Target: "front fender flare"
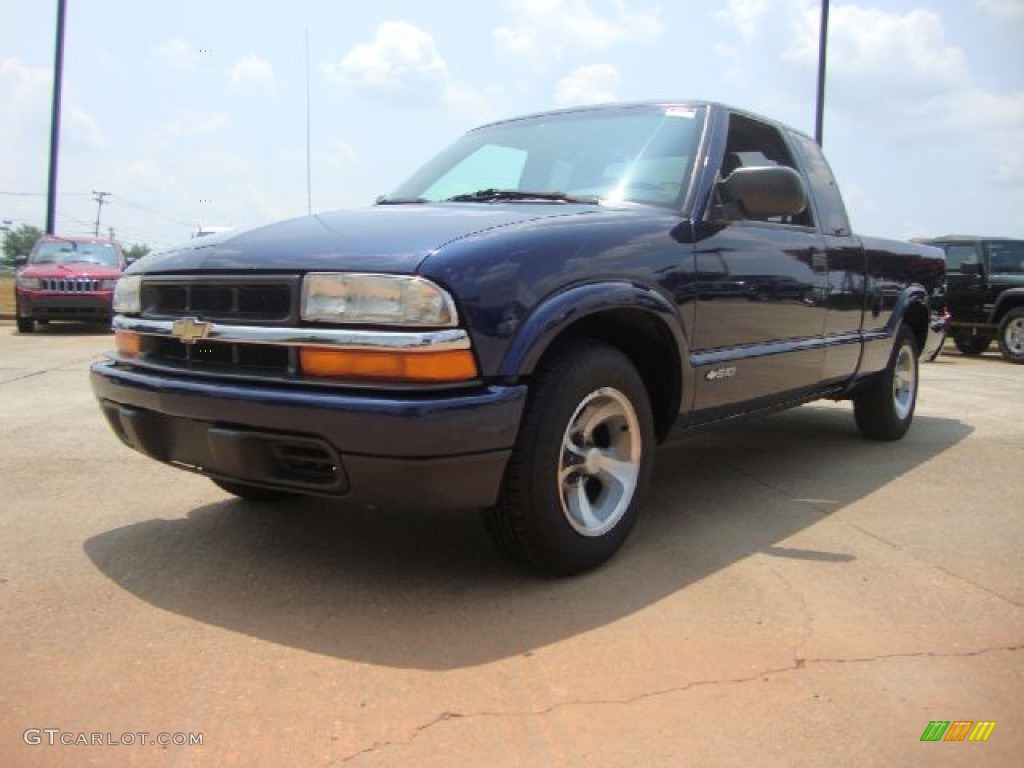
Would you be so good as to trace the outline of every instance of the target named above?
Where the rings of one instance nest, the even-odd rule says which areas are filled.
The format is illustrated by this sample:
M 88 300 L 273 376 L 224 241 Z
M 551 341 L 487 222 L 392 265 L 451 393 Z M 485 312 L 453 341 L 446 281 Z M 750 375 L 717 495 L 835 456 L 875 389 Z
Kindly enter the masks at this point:
M 1014 307 L 1024 306 L 1024 287 L 1005 289 L 1000 293 L 990 314 L 989 321 L 991 324 L 996 325 L 1000 322 L 1005 312 Z
M 674 339 L 681 361 L 686 361 L 684 336 L 676 307 L 662 295 L 649 286 L 629 281 L 603 281 L 573 286 L 547 298 L 535 308 L 520 326 L 500 363 L 498 374 L 503 377 L 516 377 L 532 373 L 538 362 L 553 342 L 568 328 L 586 318 L 605 312 L 624 310 L 638 311 L 657 318 Z

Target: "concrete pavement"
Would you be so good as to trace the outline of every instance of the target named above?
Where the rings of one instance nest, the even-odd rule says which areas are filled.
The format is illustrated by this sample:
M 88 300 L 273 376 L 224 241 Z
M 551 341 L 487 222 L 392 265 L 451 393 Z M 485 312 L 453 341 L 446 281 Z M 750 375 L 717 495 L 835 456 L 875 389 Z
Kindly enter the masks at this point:
M 105 425 L 88 387 L 87 368 L 113 341 L 107 333 L 55 324 L 23 336 L 0 322 L 0 520 L 0 765 L 401 766 L 1018 766 L 1024 756 L 1024 473 L 1024 369 L 991 356 L 971 360 L 953 352 L 924 367 L 916 425 L 899 444 L 873 444 L 858 438 L 848 404 L 820 404 L 696 436 L 659 452 L 653 491 L 627 547 L 604 569 L 570 580 L 542 580 L 505 565 L 491 550 L 474 515 L 339 507 L 319 500 L 267 508 L 232 499 L 204 479 L 155 464 L 123 447 Z M 920 742 L 932 720 L 998 722 L 987 742 Z

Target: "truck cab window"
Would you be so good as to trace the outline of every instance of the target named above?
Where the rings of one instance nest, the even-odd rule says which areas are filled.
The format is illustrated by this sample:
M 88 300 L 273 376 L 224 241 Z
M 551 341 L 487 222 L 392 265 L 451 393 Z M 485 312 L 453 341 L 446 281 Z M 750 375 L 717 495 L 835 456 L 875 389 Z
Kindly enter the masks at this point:
M 739 114 L 731 114 L 726 145 L 720 168 L 720 176 L 724 179 L 738 168 L 772 166 L 786 166 L 801 173 L 779 130 L 772 126 Z M 764 217 L 745 216 L 746 219 L 779 224 L 814 227 L 813 216 L 809 205 L 801 214 L 786 216 Z M 730 213 L 730 218 L 734 218 L 735 207 L 728 206 L 728 201 L 721 201 Z

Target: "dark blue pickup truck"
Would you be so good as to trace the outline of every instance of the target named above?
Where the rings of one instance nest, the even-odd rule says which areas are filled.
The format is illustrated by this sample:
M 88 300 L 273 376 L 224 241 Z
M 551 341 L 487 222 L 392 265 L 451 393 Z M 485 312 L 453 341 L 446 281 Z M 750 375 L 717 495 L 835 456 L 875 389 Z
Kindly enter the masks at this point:
M 114 353 L 91 369 L 92 386 L 112 429 L 124 443 L 163 463 L 198 472 L 242 499 L 269 500 L 312 494 L 363 503 L 482 509 L 487 529 L 503 552 L 541 571 L 570 574 L 596 566 L 617 551 L 635 522 L 657 444 L 691 428 L 826 398 L 852 400 L 856 424 L 870 439 L 897 440 L 910 427 L 917 395 L 917 360 L 929 329 L 929 300 L 944 284 L 944 258 L 936 248 L 853 236 L 836 183 L 816 144 L 805 135 L 766 119 L 714 103 L 666 102 L 573 109 L 502 121 L 468 132 L 375 206 L 316 215 L 188 244 L 141 260 L 117 283 Z

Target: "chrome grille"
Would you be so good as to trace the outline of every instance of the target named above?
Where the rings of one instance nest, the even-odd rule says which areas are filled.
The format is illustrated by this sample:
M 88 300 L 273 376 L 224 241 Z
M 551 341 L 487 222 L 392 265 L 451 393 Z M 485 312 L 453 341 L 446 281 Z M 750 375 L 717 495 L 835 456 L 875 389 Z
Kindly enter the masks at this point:
M 40 283 L 41 289 L 45 291 L 64 293 L 76 293 L 97 292 L 101 290 L 102 280 L 83 278 L 41 278 Z
M 264 278 L 218 276 L 207 278 L 146 278 L 142 288 L 142 315 L 148 318 L 173 318 L 194 315 L 203 319 L 240 324 L 294 324 L 297 320 L 297 302 L 299 279 L 294 276 L 273 276 Z
M 191 276 L 146 276 L 141 291 L 142 315 L 145 319 L 164 320 L 192 317 L 205 321 L 234 325 L 273 326 L 298 326 L 298 302 L 300 277 L 295 275 L 227 275 Z M 296 353 L 286 345 L 229 343 L 206 340 L 188 344 L 174 338 L 147 336 L 143 340 L 141 361 L 165 368 L 169 367 L 210 375 L 268 378 L 292 378 L 297 366 Z

